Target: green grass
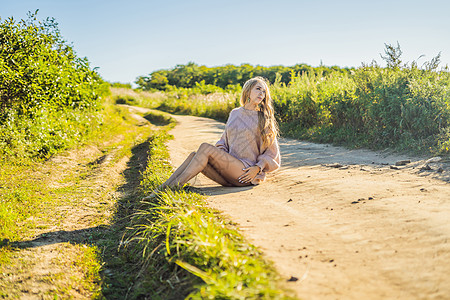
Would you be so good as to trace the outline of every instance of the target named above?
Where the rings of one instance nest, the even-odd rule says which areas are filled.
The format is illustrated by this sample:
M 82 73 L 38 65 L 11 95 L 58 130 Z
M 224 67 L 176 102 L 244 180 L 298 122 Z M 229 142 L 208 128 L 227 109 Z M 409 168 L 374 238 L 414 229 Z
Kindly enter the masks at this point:
M 55 245 L 56 257 L 54 261 L 61 269 L 38 279 L 54 287 L 44 295 L 51 298 L 76 297 L 81 294 L 96 299 L 139 299 L 145 297 L 155 299 L 290 299 L 290 293 L 281 289 L 282 283 L 270 263 L 265 262 L 257 248 L 247 243 L 231 223 L 206 206 L 203 196 L 182 190 L 167 190 L 153 203 L 139 201 L 158 184 L 168 177 L 172 169 L 168 161 L 169 156 L 164 144 L 170 137 L 166 131 L 175 125 L 173 119 L 159 111 L 141 115 L 156 125 L 151 129 L 141 126 L 128 112 L 128 108 L 112 105 L 114 97 L 104 106 L 104 121 L 100 130 L 90 136 L 77 146 L 81 150 L 91 147 L 99 150 L 89 156 L 79 157 L 74 165 L 62 168 L 60 160 L 29 160 L 18 163 L 4 161 L 0 170 L 1 187 L 0 192 L 0 273 L 4 274 L 4 279 L 0 280 L 0 297 L 20 297 L 22 287 L 17 283 L 11 284 L 7 279 L 33 272 L 33 267 L 39 258 L 20 250 L 29 246 L 27 240 L 53 233 L 52 226 L 60 226 L 69 215 L 59 207 L 77 207 L 80 199 L 89 199 L 98 214 L 90 219 L 87 228 L 77 232 L 69 232 L 67 241 Z M 126 156 L 130 158 L 122 175 L 123 181 L 103 190 L 96 185 L 94 179 L 101 158 L 111 153 L 115 154 L 108 164 L 112 166 Z M 124 193 L 121 197 L 109 200 L 108 195 L 114 190 Z M 70 152 L 59 153 L 64 165 L 64 159 Z M 112 201 L 110 205 L 95 204 L 106 200 Z M 107 216 L 108 208 L 113 214 Z
M 29 158 L 28 160 L 12 161 L 5 160 L 1 161 L 0 176 L 0 239 L 17 240 L 28 236 L 29 230 L 35 227 L 34 221 L 29 217 L 40 215 L 49 207 L 60 205 L 62 201 L 68 200 L 64 195 L 74 194 L 78 183 L 88 174 L 95 165 L 90 165 L 76 173 L 72 172 L 64 173 L 58 179 L 60 188 L 51 188 L 48 176 L 57 165 L 52 162 Z M 102 127 L 91 134 L 86 143 L 99 149 L 105 154 L 114 149 L 119 149 L 114 156 L 115 162 L 126 155 L 131 155 L 131 147 L 126 147 L 126 145 L 139 143 L 144 141 L 146 137 L 132 124 L 137 122 L 125 112 L 124 108 L 108 105 L 104 111 L 105 121 Z M 116 136 L 116 141 L 110 138 Z M 78 148 L 84 145 L 79 143 Z
M 20 249 L 28 247 L 27 240 L 31 240 L 38 236 L 44 237 L 55 226 L 59 228 L 66 218 L 72 218 L 71 209 L 80 206 L 79 200 L 92 202 L 92 214 L 83 220 L 85 226 L 92 227 L 78 233 L 69 234 L 69 242 L 64 242 L 56 246 L 55 250 L 59 252 L 56 263 L 63 270 L 38 279 L 53 286 L 53 291 L 46 295 L 50 297 L 76 297 L 78 291 L 96 298 L 102 296 L 102 266 L 111 260 L 114 255 L 106 256 L 104 244 L 109 242 L 116 253 L 123 232 L 116 236 L 108 230 L 116 223 L 115 214 L 111 218 L 109 210 L 120 212 L 113 202 L 107 206 L 99 203 L 109 201 L 111 189 L 121 188 L 109 180 L 110 187 L 104 188 L 98 186 L 95 179 L 99 167 L 96 162 L 102 157 L 113 153 L 113 157 L 106 165 L 113 165 L 124 157 L 133 155 L 133 148 L 145 142 L 152 129 L 142 126 L 128 113 L 128 109 L 106 103 L 104 109 L 104 122 L 101 128 L 84 139 L 84 143 L 77 145 L 78 149 L 60 153 L 57 160 L 30 159 L 26 160 L 5 160 L 1 162 L 0 175 L 0 273 L 5 275 L 0 282 L 0 295 L 19 296 L 22 287 L 7 280 L 20 274 L 33 273 L 33 267 L 40 258 Z M 81 154 L 73 156 L 78 150 Z M 87 153 L 82 149 L 88 149 Z M 104 224 L 112 224 L 110 227 Z
M 152 299 L 178 299 L 184 297 L 191 299 L 291 299 L 288 293 L 280 288 L 280 279 L 270 264 L 263 260 L 260 251 L 246 241 L 232 224 L 206 205 L 204 197 L 192 192 L 167 189 L 159 194 L 154 201 L 141 203 L 139 210 L 135 215 L 125 243 L 135 251 L 140 251 L 141 262 Z M 144 173 L 141 185 L 144 193 L 148 193 L 170 175 L 171 168 L 167 160 L 168 154 L 163 142 L 168 138 L 164 131 L 150 138 L 150 150 L 148 167 Z M 186 282 L 191 282 L 192 288 L 186 288 Z
M 129 88 L 123 87 L 111 87 L 110 89 L 112 93 L 112 102 L 115 104 L 122 104 L 135 105 L 149 108 L 153 108 L 157 107 L 157 106 L 168 97 L 164 93 L 160 92 L 151 92 L 135 90 Z

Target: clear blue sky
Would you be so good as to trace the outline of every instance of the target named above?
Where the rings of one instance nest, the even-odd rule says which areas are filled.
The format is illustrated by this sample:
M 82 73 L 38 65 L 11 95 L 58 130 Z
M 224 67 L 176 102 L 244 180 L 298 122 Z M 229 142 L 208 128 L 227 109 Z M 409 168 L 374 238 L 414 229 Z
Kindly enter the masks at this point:
M 450 2 L 445 0 L 406 1 L 400 0 L 380 1 L 320 0 L 259 0 L 228 0 L 224 1 L 204 0 L 129 0 L 125 1 L 111 0 L 0 0 L 0 15 L 2 20 L 12 16 L 17 19 L 24 18 L 27 12 L 39 9 L 38 19 L 54 16 L 65 39 L 72 43 L 79 56 L 86 57 L 107 81 L 133 82 L 139 75 L 146 75 L 156 70 L 169 68 L 192 61 L 198 64 L 212 66 L 247 63 L 266 66 L 305 63 L 316 67 L 320 64 L 356 67 L 362 62 L 381 61 L 380 54 L 384 52 L 384 43 L 400 43 L 405 61 L 417 60 L 422 53 L 425 57 L 418 60 L 419 64 L 429 60 L 442 51 L 442 65 L 450 64 Z

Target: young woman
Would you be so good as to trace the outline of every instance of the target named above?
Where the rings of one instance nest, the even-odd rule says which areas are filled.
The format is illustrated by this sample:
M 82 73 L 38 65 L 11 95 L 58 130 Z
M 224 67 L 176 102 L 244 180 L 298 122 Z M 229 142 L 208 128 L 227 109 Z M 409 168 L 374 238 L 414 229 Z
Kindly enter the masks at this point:
M 277 139 L 278 131 L 268 85 L 265 79 L 261 77 L 256 77 L 247 81 L 244 85 L 240 100 L 241 107 L 231 110 L 222 138 L 214 146 L 207 143 L 202 143 L 196 152 L 192 152 L 178 169 L 173 173 L 171 177 L 158 188 L 156 192 L 167 187 L 182 186 L 195 176 L 201 172 L 210 179 L 224 186 L 241 186 L 256 185 L 265 180 L 265 174 L 280 168 L 280 154 Z

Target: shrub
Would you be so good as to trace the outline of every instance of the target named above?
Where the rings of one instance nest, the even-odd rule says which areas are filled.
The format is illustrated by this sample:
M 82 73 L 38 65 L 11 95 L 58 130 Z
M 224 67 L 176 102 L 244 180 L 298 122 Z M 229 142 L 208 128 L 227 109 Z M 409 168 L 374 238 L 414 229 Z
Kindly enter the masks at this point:
M 108 87 L 96 72 L 90 68 L 87 59 L 77 57 L 72 47 L 63 40 L 54 19 L 48 18 L 44 21 L 38 21 L 36 16 L 37 11 L 33 14 L 29 13 L 28 19 L 16 22 L 12 17 L 0 22 L 0 153 L 7 153 L 17 156 L 46 156 L 68 145 L 76 140 L 99 120 L 94 115 L 100 108 L 100 96 L 108 93 Z
M 381 57 L 386 61 L 387 67 L 382 67 L 374 61 L 370 64 L 364 64 L 356 69 L 347 69 L 320 67 L 314 68 L 303 65 L 283 68 L 274 67 L 268 68 L 245 65 L 238 67 L 229 65 L 215 68 L 199 67 L 192 63 L 186 66 L 178 66 L 173 70 L 165 70 L 154 72 L 146 84 L 150 84 L 153 75 L 159 74 L 174 79 L 190 73 L 191 88 L 187 88 L 187 81 L 183 85 L 171 86 L 165 85 L 167 98 L 161 103 L 160 108 L 176 113 L 192 114 L 226 120 L 231 109 L 239 105 L 238 99 L 241 89 L 234 84 L 250 74 L 268 71 L 272 82 L 271 91 L 274 101 L 275 114 L 282 132 L 286 136 L 324 142 L 342 143 L 351 146 L 377 149 L 389 147 L 399 150 L 413 150 L 421 152 L 433 152 L 448 153 L 450 148 L 450 74 L 447 67 L 439 70 L 440 54 L 419 67 L 415 61 L 407 65 L 401 61 L 402 50 L 398 46 L 386 45 L 385 55 Z M 224 80 L 228 82 L 227 91 L 207 83 L 214 80 L 218 82 Z M 141 77 L 142 84 L 145 89 L 145 78 Z M 199 82 L 193 80 L 197 78 L 206 78 Z M 225 82 L 221 82 L 218 86 L 225 86 Z

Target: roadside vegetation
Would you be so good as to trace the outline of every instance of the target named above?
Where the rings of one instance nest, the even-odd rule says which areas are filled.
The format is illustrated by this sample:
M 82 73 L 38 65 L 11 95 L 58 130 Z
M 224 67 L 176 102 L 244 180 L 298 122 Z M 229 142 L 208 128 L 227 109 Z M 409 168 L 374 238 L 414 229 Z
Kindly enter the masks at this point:
M 143 196 L 150 193 L 153 187 L 169 176 L 171 171 L 164 142 L 170 137 L 167 131 L 175 125 L 170 116 L 161 112 L 130 112 L 126 104 L 157 107 L 168 98 L 163 92 L 134 91 L 129 84 L 107 83 L 90 67 L 86 58 L 79 58 L 62 37 L 54 19 L 39 21 L 35 12 L 25 20 L 5 19 L 0 24 L 1 49 L 0 54 L 0 227 L 0 298 L 40 297 L 49 298 L 138 299 L 148 297 L 153 299 L 206 298 L 251 299 L 289 299 L 288 293 L 280 287 L 282 283 L 271 265 L 264 261 L 256 248 L 248 244 L 231 223 L 206 207 L 203 196 L 187 190 L 167 190 L 151 201 L 142 201 Z M 224 89 L 198 84 L 196 88 L 209 98 L 210 92 L 223 93 Z M 174 93 L 183 92 L 176 87 Z
M 46 158 L 81 141 L 100 126 L 102 122 L 100 113 L 102 96 L 106 96 L 108 92 L 108 84 L 101 79 L 97 72 L 91 69 L 86 58 L 78 58 L 72 47 L 64 40 L 59 31 L 55 20 L 50 18 L 43 21 L 37 20 L 37 12 L 29 15 L 28 19 L 15 21 L 12 17 L 1 21 L 0 26 L 0 152 L 0 158 L 4 158 L 19 160 L 23 158 Z
M 237 106 L 242 83 L 250 77 L 262 75 L 271 81 L 277 117 L 285 136 L 345 144 L 356 147 L 386 148 L 446 154 L 450 151 L 450 77 L 447 69 L 439 69 L 439 56 L 419 67 L 416 63 L 402 63 L 400 47 L 386 46 L 386 68 L 374 63 L 354 69 L 300 65 L 292 67 L 230 66 L 208 68 L 191 63 L 168 70 L 161 70 L 136 80 L 141 89 L 132 90 L 129 84 L 105 83 L 84 58 L 80 58 L 62 37 L 54 19 L 39 21 L 35 12 L 26 20 L 4 19 L 0 24 L 0 213 L 0 297 L 11 298 L 35 294 L 44 297 L 138 299 L 145 297 L 156 299 L 204 299 L 292 299 L 269 262 L 265 262 L 257 248 L 247 243 L 231 222 L 206 206 L 204 197 L 188 188 L 162 191 L 155 199 L 141 200 L 170 175 L 171 168 L 165 143 L 170 137 L 167 131 L 175 125 L 170 116 L 161 112 L 130 112 L 126 104 L 180 113 L 211 117 L 225 121 L 230 110 Z M 45 266 L 47 274 L 39 274 Z
M 330 142 L 374 149 L 382 149 L 389 148 L 402 151 L 414 151 L 420 153 L 444 154 L 450 152 L 450 74 L 446 68 L 438 69 L 439 55 L 419 68 L 416 62 L 409 64 L 401 62 L 401 49 L 387 44 L 385 58 L 388 67 L 382 67 L 375 62 L 360 67 L 350 74 L 331 74 L 324 76 L 305 74 L 293 77 L 289 85 L 275 83 L 274 90 L 276 107 L 280 121 L 286 135 L 298 138 L 305 138 L 321 142 Z
M 225 120 L 230 110 L 238 106 L 239 88 L 219 81 L 219 74 L 224 74 L 230 83 L 242 85 L 248 78 L 258 75 L 266 77 L 270 81 L 276 116 L 284 136 L 321 142 L 328 142 L 358 148 L 362 147 L 379 150 L 387 148 L 400 151 L 412 151 L 416 153 L 448 154 L 450 150 L 450 74 L 447 67 L 439 67 L 440 55 L 419 65 L 416 61 L 407 64 L 402 61 L 402 51 L 398 45 L 386 45 L 385 52 L 382 57 L 387 66 L 383 67 L 375 61 L 354 69 L 340 69 L 336 67 L 322 67 L 314 68 L 303 65 L 291 67 L 253 67 L 248 65 L 208 68 L 191 63 L 185 66 L 177 66 L 173 69 L 156 71 L 145 77 L 139 77 L 136 82 L 145 91 L 163 91 L 166 97 L 157 107 L 168 112 L 190 114 Z
M 4 19 L 0 24 L 1 49 L 0 54 L 0 163 L 2 167 L 0 171 L 1 184 L 0 189 L 0 238 L 16 239 L 21 225 L 26 228 L 31 222 L 23 223 L 29 216 L 41 209 L 41 204 L 47 202 L 45 191 L 43 197 L 35 198 L 37 192 L 46 189 L 44 185 L 29 179 L 29 173 L 44 159 L 48 159 L 52 155 L 79 144 L 83 141 L 91 138 L 94 133 L 99 134 L 102 123 L 102 97 L 109 93 L 108 84 L 103 81 L 96 72 L 90 69 L 88 61 L 84 58 L 78 58 L 72 48 L 63 39 L 54 20 L 49 18 L 42 22 L 37 19 L 36 13 L 29 13 L 28 19 L 16 21 L 12 18 Z
M 108 85 L 90 68 L 87 59 L 77 57 L 71 46 L 66 43 L 61 36 L 54 19 L 37 20 L 36 13 L 30 13 L 28 19 L 15 21 L 12 17 L 1 21 L 0 26 L 0 227 L 0 262 L 2 277 L 0 284 L 0 297 L 18 298 L 16 285 L 8 280 L 21 277 L 23 284 L 20 288 L 31 289 L 36 285 L 29 282 L 29 278 L 51 284 L 55 295 L 71 295 L 71 283 L 92 294 L 96 294 L 94 284 L 99 279 L 98 272 L 101 266 L 96 260 L 96 249 L 91 247 L 68 247 L 71 251 L 65 251 L 63 246 L 55 250 L 53 258 L 66 268 L 65 273 L 58 270 L 41 278 L 36 275 L 34 268 L 41 263 L 40 256 L 35 257 L 25 250 L 21 252 L 12 245 L 59 226 L 65 219 L 65 215 L 54 212 L 60 207 L 75 205 L 80 194 L 75 187 L 80 183 L 80 176 L 71 177 L 72 173 L 65 174 L 56 168 L 61 166 L 48 159 L 55 154 L 93 138 L 94 134 L 101 136 L 100 128 L 102 124 L 102 98 L 108 94 Z M 60 173 L 62 186 L 52 187 L 55 183 L 54 173 Z M 71 272 L 78 275 L 73 279 Z
M 158 194 L 157 198 L 142 202 L 140 207 L 133 219 L 132 225 L 125 241 L 126 247 L 138 247 L 143 267 L 148 279 L 148 291 L 155 291 L 151 299 L 178 299 L 186 297 L 190 299 L 293 299 L 280 287 L 281 281 L 272 267 L 261 258 L 261 253 L 253 246 L 247 243 L 243 237 L 234 228 L 233 224 L 208 207 L 204 201 L 204 197 L 183 189 L 175 190 L 167 189 Z M 168 161 L 169 155 L 164 143 L 168 136 L 164 131 L 151 136 L 148 166 L 143 175 L 141 186 L 143 192 L 148 194 L 170 176 L 172 168 Z

